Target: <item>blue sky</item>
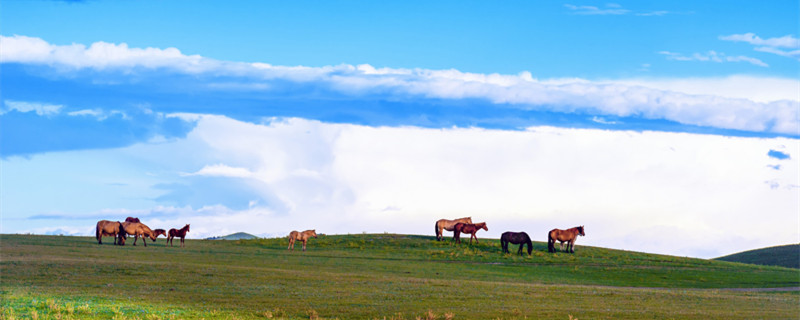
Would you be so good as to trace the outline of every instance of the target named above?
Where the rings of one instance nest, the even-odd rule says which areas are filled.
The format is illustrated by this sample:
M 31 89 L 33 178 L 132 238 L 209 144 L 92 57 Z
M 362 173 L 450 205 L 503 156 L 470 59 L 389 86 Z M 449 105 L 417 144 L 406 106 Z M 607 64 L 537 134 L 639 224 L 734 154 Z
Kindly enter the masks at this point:
M 497 236 L 507 229 L 542 233 L 554 227 L 587 226 L 586 244 L 708 258 L 756 247 L 799 242 L 800 33 L 797 1 L 774 1 L 764 4 L 725 1 L 601 2 L 551 1 L 463 2 L 237 2 L 224 7 L 201 1 L 4 1 L 0 15 L 0 147 L 2 232 L 89 235 L 95 221 L 137 215 L 152 226 L 168 228 L 190 223 L 196 239 L 242 231 L 276 237 L 295 229 L 316 228 L 324 233 L 385 232 L 427 234 L 434 219 L 469 215 L 492 226 L 486 236 Z M 754 236 L 752 228 L 784 227 L 777 244 Z M 675 242 L 672 234 L 714 233 L 719 240 L 711 246 L 691 237 Z M 387 230 L 386 220 L 407 221 Z M 750 223 L 766 209 L 771 217 Z M 270 226 L 256 229 L 252 220 Z

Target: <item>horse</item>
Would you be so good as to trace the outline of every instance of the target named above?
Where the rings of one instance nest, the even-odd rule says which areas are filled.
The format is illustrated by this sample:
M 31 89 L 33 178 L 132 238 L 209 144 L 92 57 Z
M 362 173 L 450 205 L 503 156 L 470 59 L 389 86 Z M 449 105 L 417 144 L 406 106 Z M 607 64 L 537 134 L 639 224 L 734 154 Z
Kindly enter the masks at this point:
M 167 237 L 167 234 L 165 230 L 163 229 L 154 229 L 153 232 L 156 238 L 160 235 L 165 235 L 163 236 Z
M 515 244 L 519 244 L 518 254 L 522 255 L 523 246 L 527 244 L 528 255 L 531 255 L 532 249 L 532 243 L 531 239 L 527 233 L 523 232 L 509 232 L 511 231 L 502 233 L 500 240 L 501 242 L 502 251 L 505 253 L 510 253 L 508 247 L 510 243 Z
M 133 222 L 140 223 L 141 221 L 136 217 L 127 217 L 125 220 L 125 222 Z
M 289 245 L 287 250 L 293 250 L 296 239 L 302 241 L 303 246 L 302 250 L 306 252 L 306 246 L 307 240 L 311 237 L 317 238 L 317 234 L 316 234 L 315 230 L 307 230 L 302 232 L 294 231 L 290 232 L 289 237 Z
M 117 244 L 124 245 L 124 238 L 119 237 L 120 241 L 118 241 L 118 236 L 121 232 L 122 228 L 120 221 L 114 221 L 102 220 L 97 222 L 96 229 L 96 236 L 98 244 L 102 244 L 102 236 L 110 236 L 114 237 L 114 244 L 117 245 Z
M 459 223 L 454 225 L 453 229 L 454 235 L 453 239 L 458 243 L 460 243 L 460 233 L 467 233 L 471 234 L 470 241 L 470 246 L 471 244 L 472 238 L 475 238 L 477 245 L 478 239 L 476 236 L 476 232 L 481 229 L 488 231 L 488 227 L 487 227 L 485 222 L 475 224 Z
M 182 228 L 180 229 L 176 229 L 172 228 L 168 231 L 167 238 L 166 242 L 167 241 L 169 242 L 170 246 L 172 246 L 172 242 L 175 237 L 179 237 L 180 239 L 180 246 L 183 247 L 185 246 L 184 239 L 186 235 L 187 232 L 189 232 L 190 227 L 189 223 Z
M 463 217 L 465 218 L 453 219 L 455 220 L 442 219 L 438 220 L 435 224 L 435 232 L 437 240 L 439 241 L 443 240 L 443 230 L 449 231 L 453 231 L 453 227 L 458 223 L 463 223 L 472 224 L 472 220 L 471 217 Z
M 548 252 L 555 252 L 555 248 L 554 246 L 556 241 L 560 241 L 561 250 L 564 251 L 564 242 L 567 242 L 567 251 L 574 254 L 574 244 L 576 239 L 578 235 L 585 237 L 584 226 L 578 226 L 566 230 L 556 229 L 551 230 L 548 234 Z
M 142 223 L 132 222 L 123 222 L 121 224 L 123 232 L 128 235 L 133 235 L 135 239 L 133 245 L 135 246 L 138 239 L 141 236 L 143 239 L 144 246 L 146 247 L 146 237 L 148 237 L 154 242 L 156 241 L 156 237 L 153 231 L 149 227 Z M 124 246 L 124 239 L 123 244 Z

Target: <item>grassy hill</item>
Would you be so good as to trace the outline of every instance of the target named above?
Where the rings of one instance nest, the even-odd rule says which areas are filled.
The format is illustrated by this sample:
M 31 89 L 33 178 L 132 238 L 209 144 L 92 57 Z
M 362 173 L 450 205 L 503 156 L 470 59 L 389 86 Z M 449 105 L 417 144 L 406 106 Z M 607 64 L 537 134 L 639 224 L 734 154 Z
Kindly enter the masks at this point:
M 778 246 L 753 250 L 738 253 L 714 259 L 716 260 L 745 263 L 752 264 L 778 266 L 800 269 L 800 244 Z
M 448 241 L 438 242 L 429 236 L 385 234 L 326 235 L 309 241 L 307 252 L 286 250 L 286 238 L 225 241 L 187 240 L 185 248 L 165 247 L 162 239 L 145 247 L 100 245 L 91 237 L 0 235 L 1 318 L 147 319 L 450 319 L 596 319 L 666 319 L 795 318 L 800 311 L 799 291 L 765 291 L 746 288 L 800 287 L 800 273 L 794 269 L 687 258 L 578 246 L 575 254 L 547 253 L 545 243 L 535 243 L 533 256 L 501 254 L 498 240 L 483 239 L 479 245 L 454 244 Z
M 207 240 L 242 240 L 257 239 L 258 237 L 254 235 L 247 233 L 241 232 L 236 233 L 225 236 L 208 238 Z

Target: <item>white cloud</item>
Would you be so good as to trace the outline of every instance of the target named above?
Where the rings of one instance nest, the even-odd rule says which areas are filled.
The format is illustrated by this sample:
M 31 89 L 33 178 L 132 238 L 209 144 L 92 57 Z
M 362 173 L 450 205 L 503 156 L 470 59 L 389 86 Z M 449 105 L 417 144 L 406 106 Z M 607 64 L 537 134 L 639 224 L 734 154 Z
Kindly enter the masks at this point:
M 587 5 L 578 6 L 570 4 L 563 5 L 570 10 L 575 14 L 582 15 L 622 15 L 630 13 L 630 10 L 624 9 L 620 6 L 616 4 L 607 4 L 605 8 L 599 8 L 595 6 L 585 6 Z
M 244 168 L 231 167 L 223 164 L 214 164 L 212 165 L 207 165 L 202 168 L 198 171 L 193 173 L 185 173 L 181 175 L 188 176 L 201 176 L 224 177 L 251 178 L 255 174 Z
M 162 68 L 189 73 L 202 72 L 241 79 L 241 81 L 218 83 L 212 81 L 209 86 L 219 90 L 274 90 L 269 81 L 282 80 L 323 87 L 346 95 L 358 96 L 368 94 L 385 96 L 389 98 L 482 99 L 499 104 L 509 104 L 524 108 L 569 113 L 578 112 L 596 114 L 600 116 L 641 117 L 648 119 L 662 119 L 692 125 L 760 132 L 767 132 L 796 135 L 800 128 L 800 98 L 789 101 L 762 101 L 767 97 L 759 90 L 743 90 L 734 97 L 719 96 L 709 89 L 705 95 L 695 95 L 693 90 L 679 92 L 650 87 L 631 86 L 622 81 L 614 83 L 581 79 L 535 79 L 529 71 L 513 75 L 468 73 L 455 70 L 402 69 L 378 68 L 367 65 L 340 65 L 315 68 L 300 66 L 288 67 L 257 63 L 224 62 L 197 56 L 182 55 L 177 49 L 131 48 L 124 44 L 117 45 L 99 42 L 87 47 L 77 44 L 63 46 L 51 45 L 36 37 L 0 37 L 0 44 L 4 49 L 0 61 L 54 65 L 56 69 L 85 68 L 103 69 L 118 68 L 124 73 L 137 68 Z M 713 51 L 687 56 L 677 53 L 661 51 L 668 59 L 686 61 L 743 62 L 766 67 L 761 60 L 745 56 L 730 56 Z M 787 90 L 775 96 L 785 97 L 793 95 L 796 90 Z M 778 81 L 798 81 L 795 79 L 774 79 Z M 706 79 L 710 84 L 715 79 Z
M 792 48 L 800 48 L 800 39 L 796 38 L 792 35 L 787 35 L 782 37 L 763 39 L 753 33 L 747 33 L 743 34 L 736 34 L 725 36 L 720 36 L 719 39 L 726 41 L 745 42 L 753 45 L 760 46 Z
M 64 106 L 60 105 L 51 104 L 36 102 L 17 101 L 11 100 L 3 100 L 6 108 L 0 109 L 0 115 L 10 111 L 25 112 L 34 112 L 39 115 L 44 115 L 46 116 L 58 114 Z
M 718 78 L 647 78 L 597 81 L 619 84 L 634 87 L 644 87 L 667 92 L 679 92 L 691 95 L 716 96 L 731 99 L 745 99 L 764 104 L 783 100 L 794 101 L 800 101 L 800 80 L 741 75 L 734 75 Z
M 745 42 L 755 46 L 754 50 L 757 51 L 775 54 L 786 57 L 792 58 L 796 60 L 800 60 L 800 40 L 792 35 L 787 35 L 782 37 L 763 39 L 752 33 L 746 33 L 744 34 L 735 34 L 727 36 L 720 36 L 719 39 L 724 41 Z M 781 48 L 787 48 L 791 50 L 784 50 Z
M 762 67 L 766 67 L 770 66 L 759 59 L 745 56 L 731 56 L 711 50 L 706 53 L 695 53 L 690 56 L 686 56 L 682 54 L 666 51 L 660 51 L 659 54 L 666 55 L 668 60 L 685 61 L 718 62 L 716 63 L 729 62 L 747 62 L 754 65 Z

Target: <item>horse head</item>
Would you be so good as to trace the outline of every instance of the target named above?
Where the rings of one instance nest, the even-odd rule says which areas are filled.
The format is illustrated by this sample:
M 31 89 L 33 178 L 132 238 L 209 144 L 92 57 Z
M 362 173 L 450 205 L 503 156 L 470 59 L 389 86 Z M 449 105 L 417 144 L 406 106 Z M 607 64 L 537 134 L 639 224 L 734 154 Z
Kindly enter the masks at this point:
M 312 232 L 311 233 L 314 238 L 317 238 L 317 233 L 316 235 L 315 229 L 310 231 Z
M 577 227 L 580 237 L 581 236 L 585 236 L 584 227 L 585 226 L 581 226 Z
M 488 231 L 488 228 L 485 222 L 483 222 L 478 224 L 478 227 L 483 229 L 487 231 Z

